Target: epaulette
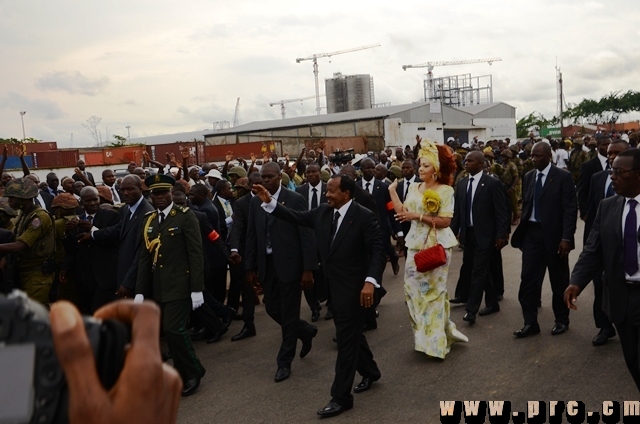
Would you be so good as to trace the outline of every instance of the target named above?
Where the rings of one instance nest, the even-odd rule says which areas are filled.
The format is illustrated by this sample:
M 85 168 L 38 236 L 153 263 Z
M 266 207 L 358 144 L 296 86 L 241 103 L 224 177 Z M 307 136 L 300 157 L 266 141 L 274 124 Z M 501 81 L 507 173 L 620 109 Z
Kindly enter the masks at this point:
M 154 210 L 148 211 L 150 212 L 145 213 L 145 216 L 152 214 L 156 212 L 155 208 Z
M 183 213 L 187 213 L 189 211 L 189 207 L 185 206 L 179 206 L 178 209 L 180 209 Z

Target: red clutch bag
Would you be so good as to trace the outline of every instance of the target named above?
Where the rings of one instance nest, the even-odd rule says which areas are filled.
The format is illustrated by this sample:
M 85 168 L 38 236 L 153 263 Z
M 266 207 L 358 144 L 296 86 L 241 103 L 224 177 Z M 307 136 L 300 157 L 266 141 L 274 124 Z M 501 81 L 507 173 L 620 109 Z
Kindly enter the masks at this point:
M 435 237 L 436 244 L 433 246 L 428 248 L 424 248 L 414 255 L 414 259 L 417 271 L 422 273 L 430 271 L 446 264 L 447 262 L 446 253 L 444 247 L 438 243 L 434 220 L 432 220 L 433 227 L 429 229 L 429 233 L 425 241 L 425 246 L 427 242 L 432 229 Z

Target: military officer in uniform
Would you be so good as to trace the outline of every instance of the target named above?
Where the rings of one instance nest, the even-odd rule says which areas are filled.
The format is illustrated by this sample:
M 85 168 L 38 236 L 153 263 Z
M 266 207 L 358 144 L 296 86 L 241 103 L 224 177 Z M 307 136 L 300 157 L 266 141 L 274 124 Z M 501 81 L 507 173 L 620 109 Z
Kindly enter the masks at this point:
M 183 384 L 182 396 L 189 396 L 196 391 L 204 374 L 205 370 L 196 355 L 185 327 L 191 311 L 204 304 L 203 292 L 204 288 L 204 258 L 199 223 L 194 213 L 188 208 L 174 205 L 170 191 L 176 181 L 170 176 L 157 174 L 145 179 L 145 183 L 151 190 L 150 196 L 154 210 L 145 214 L 142 237 L 144 241 L 141 249 L 138 270 L 135 301 L 140 302 L 146 297 L 152 297 L 161 307 L 164 333 L 175 367 L 181 375 Z
M 52 219 L 47 211 L 35 205 L 33 200 L 38 194 L 38 189 L 35 183 L 29 179 L 14 179 L 6 185 L 4 194 L 9 200 L 9 204 L 12 209 L 21 211 L 19 219 L 14 230 L 15 242 L 0 244 L 0 254 L 7 253 L 15 253 L 15 263 L 14 286 L 22 288 L 29 297 L 47 306 L 49 305 L 49 293 L 53 282 L 55 270 L 55 233 Z M 16 285 L 16 275 L 19 281 Z

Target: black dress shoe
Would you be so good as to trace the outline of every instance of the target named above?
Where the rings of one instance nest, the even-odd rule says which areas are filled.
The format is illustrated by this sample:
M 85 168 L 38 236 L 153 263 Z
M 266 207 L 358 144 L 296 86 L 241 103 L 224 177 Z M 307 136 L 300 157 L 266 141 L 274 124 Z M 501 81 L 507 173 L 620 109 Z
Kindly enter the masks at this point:
M 500 310 L 500 308 L 496 306 L 492 307 L 486 307 L 483 309 L 479 311 L 478 315 L 480 316 L 484 316 L 499 312 Z
M 300 358 L 303 358 L 307 356 L 312 348 L 312 344 L 313 338 L 317 335 L 318 331 L 317 327 L 313 326 L 310 326 L 311 328 L 306 337 L 302 341 L 302 347 L 300 353 Z
M 317 412 L 318 415 L 323 418 L 336 416 L 350 409 L 352 409 L 352 405 L 347 406 L 343 406 L 335 402 L 331 401 L 327 406 Z
M 452 304 L 466 304 L 467 302 L 468 301 L 461 298 L 457 297 L 456 297 L 452 299 L 450 299 L 449 303 Z
M 525 325 L 522 329 L 518 330 L 513 333 L 517 338 L 523 338 L 540 333 L 540 328 L 538 324 L 535 324 L 531 325 Z
M 392 268 L 394 276 L 397 275 L 398 275 L 400 268 L 399 263 L 397 262 L 393 263 L 392 264 Z
M 379 379 L 368 378 L 370 377 L 363 377 L 363 378 L 359 384 L 355 386 L 354 391 L 354 393 L 361 393 L 366 391 L 370 389 L 374 382 L 375 382 Z
M 595 336 L 591 343 L 595 346 L 601 346 L 607 343 L 609 338 L 615 337 L 616 333 L 614 329 L 601 329 L 597 336 Z
M 237 316 L 237 312 L 234 308 L 230 307 L 227 307 L 227 313 L 222 319 L 222 323 L 227 327 L 229 327 L 232 321 L 233 319 L 234 321 L 236 314 Z
M 228 332 L 228 328 L 226 327 L 224 327 L 219 331 L 212 337 L 206 341 L 208 345 L 209 344 L 218 342 L 221 340 L 222 336 Z
M 197 341 L 206 340 L 209 336 L 210 338 L 210 333 L 205 329 L 207 328 L 202 328 L 192 333 L 191 334 L 191 340 L 193 341 Z
M 318 309 L 314 309 L 313 311 L 312 309 L 311 321 L 314 322 L 318 321 L 318 320 L 320 316 L 320 310 Z
M 253 324 L 245 324 L 240 332 L 232 337 L 231 338 L 231 342 L 238 341 L 243 340 L 243 339 L 251 337 L 256 336 L 256 332 L 255 327 Z
M 463 316 L 463 320 L 467 322 L 469 322 L 469 324 L 474 324 L 476 321 L 476 314 L 468 312 Z
M 195 393 L 195 392 L 198 388 L 200 384 L 201 378 L 199 377 L 195 377 L 197 378 L 191 378 L 184 382 L 184 385 L 182 391 L 182 397 L 186 397 L 191 395 Z
M 292 370 L 288 367 L 279 367 L 277 371 L 275 377 L 275 382 L 280 382 L 285 380 L 289 378 L 291 371 Z
M 324 319 L 327 320 L 332 320 L 333 318 L 333 313 L 331 309 L 329 309 L 326 313 Z
M 554 327 L 552 329 L 551 334 L 554 335 L 559 335 L 564 333 L 568 330 L 569 324 L 559 323 L 555 323 Z

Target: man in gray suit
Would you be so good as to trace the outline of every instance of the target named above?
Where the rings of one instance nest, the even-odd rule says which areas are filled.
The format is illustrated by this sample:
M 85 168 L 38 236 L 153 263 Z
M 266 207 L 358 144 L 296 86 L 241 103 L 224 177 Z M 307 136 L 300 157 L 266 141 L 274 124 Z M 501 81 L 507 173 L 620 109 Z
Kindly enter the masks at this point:
M 640 149 L 630 149 L 620 153 L 614 161 L 611 170 L 611 177 L 613 188 L 617 195 L 605 199 L 601 201 L 586 244 L 572 272 L 570 283 L 564 294 L 564 300 L 567 308 L 576 309 L 575 302 L 581 292 L 599 271 L 604 270 L 602 307 L 618 332 L 625 361 L 637 387 L 640 391 L 640 280 L 638 226 L 640 210 Z

